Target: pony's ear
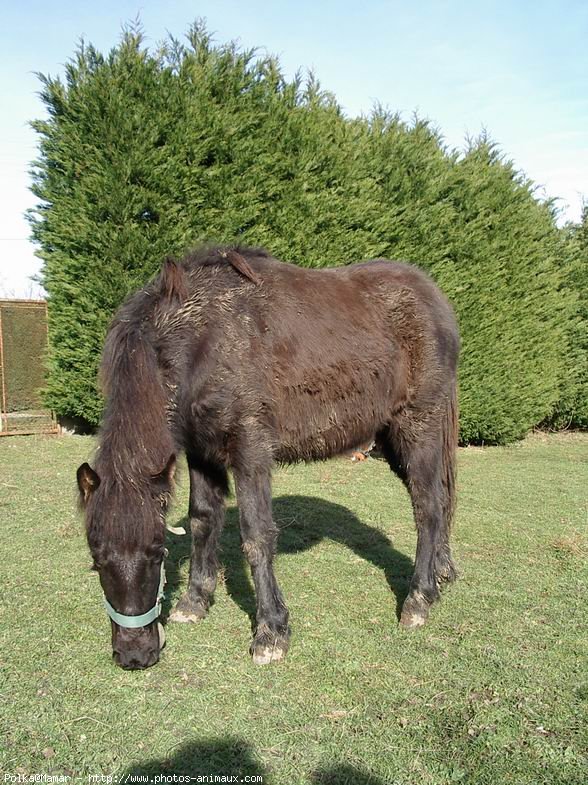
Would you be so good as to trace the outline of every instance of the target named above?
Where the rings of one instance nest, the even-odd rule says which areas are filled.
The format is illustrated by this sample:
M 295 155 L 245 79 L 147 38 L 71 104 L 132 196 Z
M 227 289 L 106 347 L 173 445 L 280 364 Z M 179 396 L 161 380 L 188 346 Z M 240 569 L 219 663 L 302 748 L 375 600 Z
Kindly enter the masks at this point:
M 172 454 L 165 466 L 161 471 L 153 475 L 152 476 L 152 480 L 164 483 L 168 487 L 172 485 L 175 476 L 176 468 L 176 458 L 175 454 Z
M 173 258 L 167 257 L 163 265 L 160 278 L 160 289 L 162 298 L 169 303 L 175 302 L 181 304 L 187 297 L 186 283 L 183 270 Z
M 100 479 L 98 475 L 90 466 L 86 461 L 77 469 L 77 480 L 79 489 L 82 497 L 82 501 L 86 503 L 92 493 L 97 489 L 100 484 Z
M 246 277 L 259 286 L 262 282 L 262 279 L 257 275 L 243 256 L 237 252 L 231 249 L 231 250 L 222 253 L 221 255 L 228 260 L 233 267 L 242 275 Z

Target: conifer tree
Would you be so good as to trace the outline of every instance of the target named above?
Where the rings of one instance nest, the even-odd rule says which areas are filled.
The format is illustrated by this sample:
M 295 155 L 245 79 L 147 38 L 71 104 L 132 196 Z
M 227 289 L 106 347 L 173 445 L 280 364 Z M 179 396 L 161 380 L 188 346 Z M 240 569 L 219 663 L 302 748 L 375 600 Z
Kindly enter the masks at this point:
M 452 264 L 439 271 L 439 278 L 453 297 L 459 315 L 463 343 L 460 376 L 462 416 L 461 421 L 461 439 L 494 443 L 503 443 L 520 437 L 552 412 L 559 394 L 559 382 L 565 372 L 566 323 L 570 315 L 570 301 L 561 292 L 562 278 L 556 261 L 560 248 L 552 207 L 548 204 L 541 204 L 533 196 L 532 185 L 501 157 L 494 144 L 482 135 L 456 164 L 452 197 L 459 219 L 452 236 L 453 249 Z
M 45 400 L 59 414 L 76 415 L 96 425 L 103 407 L 97 385 L 97 368 L 108 321 L 123 299 L 157 272 L 165 255 L 181 253 L 201 241 L 263 245 L 280 258 L 305 266 L 327 266 L 373 257 L 405 259 L 430 270 L 456 307 L 463 340 L 461 379 L 462 440 L 504 442 L 517 438 L 542 420 L 561 421 L 572 408 L 578 424 L 586 423 L 586 343 L 578 325 L 587 314 L 578 294 L 585 284 L 586 224 L 564 235 L 556 229 L 552 207 L 538 202 L 530 185 L 484 136 L 461 156 L 445 147 L 438 131 L 417 116 L 408 123 L 376 106 L 370 117 L 349 118 L 313 75 L 286 80 L 275 57 L 260 57 L 233 44 L 215 45 L 201 22 L 189 29 L 185 45 L 170 37 L 154 53 L 146 50 L 140 31 L 130 28 L 107 57 L 83 43 L 66 67 L 64 80 L 41 76 L 48 117 L 33 124 L 40 138 L 33 189 L 40 203 L 29 215 L 43 264 L 43 282 L 48 295 L 51 352 Z
M 561 230 L 562 248 L 559 258 L 559 264 L 563 278 L 563 291 L 573 305 L 573 313 L 567 323 L 567 351 L 564 358 L 566 370 L 561 379 L 560 394 L 554 413 L 547 421 L 547 426 L 559 428 L 588 428 L 588 202 L 584 204 L 579 224 L 568 224 Z

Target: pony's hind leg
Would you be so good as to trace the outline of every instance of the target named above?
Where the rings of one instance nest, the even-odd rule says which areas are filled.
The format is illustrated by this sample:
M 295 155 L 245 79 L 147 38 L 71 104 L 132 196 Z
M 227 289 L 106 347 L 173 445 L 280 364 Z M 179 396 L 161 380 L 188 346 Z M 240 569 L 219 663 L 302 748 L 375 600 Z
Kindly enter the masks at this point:
M 414 572 L 411 581 L 408 595 L 403 604 L 400 622 L 404 627 L 418 627 L 426 622 L 430 607 L 439 597 L 439 587 L 436 574 L 436 557 L 443 525 L 443 507 L 441 497 L 441 483 L 440 479 L 438 449 L 429 446 L 429 449 L 416 448 L 411 451 L 408 467 L 408 482 L 417 530 L 417 545 Z
M 453 480 L 454 464 L 453 445 L 447 451 L 444 436 L 445 421 L 438 422 L 433 418 L 426 426 L 414 429 L 408 419 L 399 425 L 394 423 L 381 443 L 384 454 L 393 470 L 402 480 L 410 493 L 417 531 L 417 546 L 414 572 L 407 597 L 403 605 L 400 622 L 407 628 L 422 626 L 426 622 L 431 605 L 439 598 L 441 584 L 455 579 L 456 573 L 450 552 L 449 538 L 454 488 Z
M 195 622 L 205 617 L 208 611 L 216 586 L 218 566 L 217 556 L 218 542 L 224 522 L 224 498 L 228 490 L 228 480 L 226 471 L 223 467 L 204 466 L 188 454 L 188 460 L 190 479 L 190 491 L 189 514 L 192 541 L 189 580 L 187 590 L 178 602 L 170 616 L 170 621 Z
M 237 500 L 239 508 L 242 548 L 250 565 L 256 593 L 256 626 L 250 650 L 255 664 L 265 664 L 282 659 L 287 652 L 290 634 L 288 623 L 288 612 L 274 573 L 273 560 L 276 550 L 278 530 L 272 518 L 271 491 L 271 478 L 270 469 L 248 467 L 234 470 Z

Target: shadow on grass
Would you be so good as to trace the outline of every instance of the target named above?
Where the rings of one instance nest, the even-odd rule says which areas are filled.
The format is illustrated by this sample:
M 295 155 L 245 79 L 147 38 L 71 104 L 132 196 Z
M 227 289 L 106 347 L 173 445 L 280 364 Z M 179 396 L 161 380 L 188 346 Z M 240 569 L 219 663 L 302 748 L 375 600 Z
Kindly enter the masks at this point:
M 346 507 L 323 499 L 297 495 L 274 498 L 273 507 L 274 519 L 279 528 L 278 554 L 295 554 L 309 549 L 326 537 L 348 547 L 357 555 L 381 569 L 396 599 L 396 612 L 399 619 L 403 601 L 406 597 L 413 570 L 413 561 L 394 548 L 388 538 L 379 530 L 362 522 Z M 228 593 L 254 623 L 256 604 L 249 569 L 241 549 L 238 531 L 238 511 L 234 506 L 227 510 L 227 520 L 221 541 L 221 561 L 225 566 L 225 580 Z M 180 582 L 179 566 L 184 560 L 189 559 L 190 549 L 189 520 L 186 516 L 180 524 L 186 528 L 187 535 L 178 537 L 172 535 L 168 544 L 170 552 L 166 566 L 167 580 L 171 595 Z M 169 601 L 164 607 L 164 617 L 170 612 Z
M 123 782 L 130 776 L 138 776 L 149 777 L 152 783 L 155 776 L 163 775 L 161 782 L 172 781 L 173 775 L 194 778 L 215 775 L 230 783 L 232 777 L 239 783 L 243 777 L 259 777 L 259 785 L 271 785 L 272 776 L 257 760 L 250 745 L 242 739 L 229 737 L 225 739 L 200 742 L 188 742 L 175 750 L 173 756 L 157 759 L 152 759 L 129 767 L 118 780 Z M 316 785 L 384 785 L 383 781 L 366 772 L 345 763 L 331 768 L 323 768 L 310 774 L 309 780 Z
M 152 777 L 159 774 L 170 776 L 174 774 L 194 777 L 210 775 L 224 776 L 229 783 L 231 776 L 243 777 L 261 774 L 266 779 L 263 769 L 255 758 L 249 744 L 242 739 L 229 737 L 224 739 L 195 742 L 189 742 L 175 749 L 172 756 L 158 759 L 152 759 L 129 767 L 119 781 L 125 782 L 125 775 L 148 775 Z

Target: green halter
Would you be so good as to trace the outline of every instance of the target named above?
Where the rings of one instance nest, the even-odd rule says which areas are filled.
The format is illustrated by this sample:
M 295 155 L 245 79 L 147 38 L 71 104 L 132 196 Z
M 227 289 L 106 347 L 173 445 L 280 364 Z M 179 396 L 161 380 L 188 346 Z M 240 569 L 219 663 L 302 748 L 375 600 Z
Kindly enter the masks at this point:
M 161 566 L 159 587 L 155 605 L 148 611 L 140 615 L 124 615 L 117 612 L 108 601 L 105 595 L 103 599 L 105 608 L 108 615 L 114 622 L 120 626 L 127 628 L 138 628 L 146 626 L 157 619 L 160 616 L 162 600 L 164 596 L 165 574 L 164 559 L 162 559 Z

